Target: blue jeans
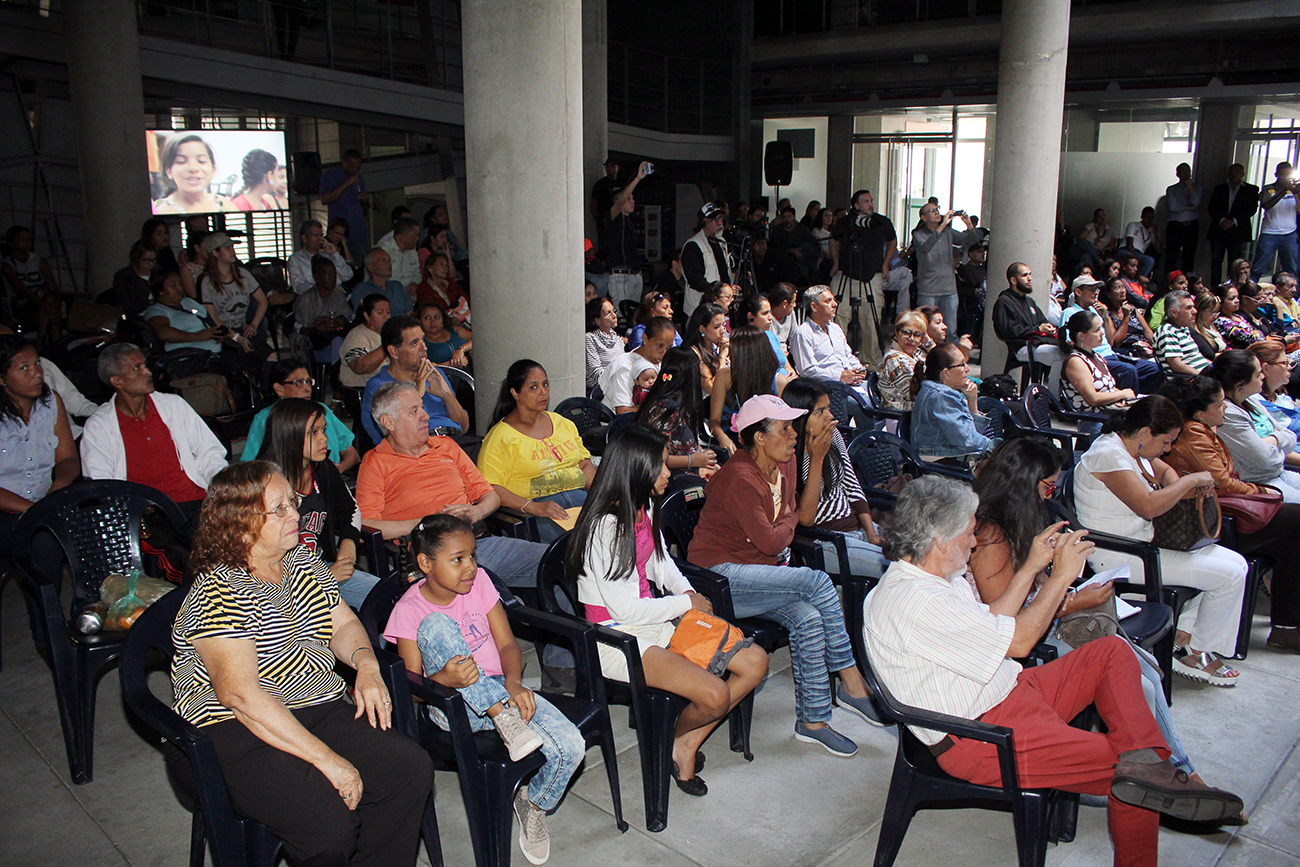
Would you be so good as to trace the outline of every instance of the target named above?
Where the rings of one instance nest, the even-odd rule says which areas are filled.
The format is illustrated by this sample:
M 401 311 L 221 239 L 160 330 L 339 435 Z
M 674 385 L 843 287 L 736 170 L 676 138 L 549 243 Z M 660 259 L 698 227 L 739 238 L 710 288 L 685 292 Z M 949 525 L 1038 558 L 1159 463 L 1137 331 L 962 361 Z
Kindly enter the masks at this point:
M 762 617 L 776 621 L 789 631 L 793 673 L 796 692 L 796 721 L 806 723 L 826 723 L 831 719 L 830 673 L 855 666 L 839 597 L 828 575 L 822 571 L 801 567 L 724 563 L 710 568 L 728 579 L 737 618 Z
M 1114 378 L 1118 388 L 1130 388 L 1140 395 L 1156 393 L 1164 381 L 1164 376 L 1157 362 L 1147 359 L 1133 358 L 1129 360 L 1114 354 L 1102 357 L 1104 362 Z
M 354 609 L 359 610 L 369 592 L 379 581 L 378 577 L 362 570 L 356 569 L 350 578 L 338 584 L 341 597 L 346 605 Z
M 1139 272 L 1141 276 L 1150 277 L 1152 271 L 1155 265 L 1156 260 L 1150 256 L 1140 252 L 1133 252 L 1139 263 Z
M 528 799 L 539 808 L 549 811 L 557 806 L 573 774 L 585 756 L 585 740 L 574 724 L 540 694 L 534 694 L 537 709 L 528 724 L 543 740 L 541 751 L 547 760 L 529 782 Z M 417 634 L 417 642 L 426 673 L 438 673 L 455 656 L 470 656 L 470 652 L 457 623 L 445 614 L 435 611 L 421 621 Z M 510 698 L 502 676 L 488 676 L 479 667 L 479 680 L 458 690 L 470 712 L 468 717 L 471 730 L 478 732 L 493 730 L 495 725 L 485 712 L 495 704 L 508 702 Z M 445 716 L 438 710 L 429 708 L 430 717 L 442 728 L 448 728 Z
M 584 489 L 576 489 L 577 490 L 563 491 L 547 496 L 534 498 L 534 502 L 554 502 L 566 509 L 582 506 L 585 502 L 588 492 Z M 538 518 L 537 521 L 539 533 L 542 543 L 549 544 L 567 531 L 548 518 Z
M 1191 775 L 1195 770 L 1174 727 L 1170 708 L 1166 702 L 1161 684 L 1161 673 L 1158 668 L 1152 667 L 1144 656 L 1135 652 L 1140 667 L 1144 695 L 1155 720 L 1171 751 L 1170 761 L 1177 768 Z M 1057 638 L 1054 627 L 1043 642 L 1055 646 L 1062 656 L 1074 648 Z
M 849 532 L 839 533 L 845 540 L 848 554 L 850 573 L 855 576 L 881 578 L 891 562 L 884 556 L 880 547 L 866 541 L 865 529 Z M 838 556 L 833 542 L 820 542 L 828 566 L 836 563 Z
M 1295 232 L 1284 234 L 1261 234 L 1256 242 L 1255 257 L 1252 266 L 1252 280 L 1258 280 L 1267 273 L 1271 275 L 1274 271 L 1270 269 L 1275 253 L 1277 257 L 1277 270 L 1295 274 L 1297 270 L 1297 263 L 1300 258 L 1300 245 Z
M 917 306 L 934 306 L 939 308 L 947 327 L 947 342 L 954 343 L 958 341 L 961 335 L 958 329 L 958 310 L 959 296 L 954 292 L 953 294 L 941 295 L 934 295 L 918 293 L 917 300 Z

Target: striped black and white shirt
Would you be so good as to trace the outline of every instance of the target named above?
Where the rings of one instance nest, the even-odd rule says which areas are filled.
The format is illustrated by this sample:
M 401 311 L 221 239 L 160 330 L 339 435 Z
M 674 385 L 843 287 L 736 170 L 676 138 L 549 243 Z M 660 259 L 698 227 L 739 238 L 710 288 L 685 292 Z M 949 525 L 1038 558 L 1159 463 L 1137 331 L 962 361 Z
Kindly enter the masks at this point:
M 829 476 L 824 474 L 814 522 L 814 527 L 841 521 L 847 518 L 855 519 L 858 512 L 865 509 L 866 498 L 853 467 L 841 434 L 836 430 L 833 434 L 832 447 L 838 452 L 839 462 L 832 461 L 833 469 Z M 808 478 L 811 466 L 811 459 L 807 451 L 801 456 L 800 473 L 803 480 Z M 861 504 L 858 509 L 853 508 L 855 503 Z
M 176 649 L 171 668 L 176 712 L 198 727 L 234 719 L 234 713 L 219 703 L 210 676 L 192 643 L 196 639 L 217 638 L 253 641 L 256 646 L 258 677 L 261 688 L 291 709 L 318 705 L 341 697 L 347 684 L 334 670 L 335 659 L 329 645 L 332 638 L 332 613 L 340 601 L 337 583 L 322 561 L 305 546 L 297 546 L 283 558 L 284 576 L 279 585 L 264 583 L 242 568 L 223 566 L 199 576 L 187 594 L 173 628 L 173 642 Z

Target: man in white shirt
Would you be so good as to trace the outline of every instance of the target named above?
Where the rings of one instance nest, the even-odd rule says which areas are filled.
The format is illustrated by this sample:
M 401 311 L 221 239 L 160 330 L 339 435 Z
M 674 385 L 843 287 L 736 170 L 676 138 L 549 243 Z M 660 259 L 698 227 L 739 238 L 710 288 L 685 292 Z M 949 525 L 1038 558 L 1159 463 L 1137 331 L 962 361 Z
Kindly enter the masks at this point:
M 637 407 L 633 397 L 633 388 L 637 376 L 648 369 L 658 369 L 667 350 L 673 346 L 676 331 L 672 321 L 664 317 L 653 317 L 646 326 L 642 344 L 632 351 L 619 356 L 605 368 L 600 377 L 599 384 L 603 393 L 603 402 L 619 414 L 636 411 Z
M 1140 276 L 1149 278 L 1156 262 L 1155 256 L 1161 255 L 1162 249 L 1158 231 L 1154 224 L 1155 209 L 1149 206 L 1142 209 L 1140 220 L 1128 223 L 1125 229 L 1125 247 L 1138 258 Z
M 1025 656 L 1050 626 L 1072 582 L 1079 576 L 1093 547 L 1084 530 L 1067 534 L 1056 524 L 1036 538 L 1024 565 L 1015 573 L 1006 591 L 991 604 L 981 602 L 966 572 L 973 545 L 977 497 L 966 485 L 929 475 L 912 482 L 900 493 L 893 520 L 885 531 L 887 548 L 896 559 L 864 604 L 864 639 L 871 665 L 882 687 L 903 704 L 1013 729 L 1019 784 L 1024 788 L 1046 788 L 1108 796 L 1108 823 L 1118 864 L 1156 864 L 1159 811 L 1197 821 L 1219 821 L 1240 812 L 1241 798 L 1190 779 L 1169 762 L 1169 749 L 1145 701 L 1137 659 L 1125 640 L 1116 636 L 1098 638 L 1052 662 L 1025 670 L 1013 658 Z M 909 725 L 910 732 L 928 747 L 946 773 L 982 785 L 999 786 L 1001 778 L 996 748 L 986 743 Z M 1092 703 L 1108 729 L 1105 734 L 1071 727 L 1068 721 Z M 1050 564 L 1051 572 L 1029 604 L 1024 604 L 1038 574 Z
M 1259 196 L 1261 209 L 1265 212 L 1260 227 L 1252 269 L 1252 280 L 1258 281 L 1264 274 L 1279 271 L 1297 274 L 1297 263 L 1300 258 L 1300 246 L 1297 242 L 1297 201 L 1295 193 L 1298 185 L 1292 176 L 1293 168 L 1289 162 L 1281 162 L 1276 166 L 1274 183 L 1262 189 Z M 1277 258 L 1277 268 L 1273 269 L 1272 265 L 1275 254 Z
M 416 249 L 419 238 L 419 225 L 413 218 L 405 217 L 399 219 L 390 238 L 380 242 L 377 246 L 388 253 L 392 264 L 392 279 L 402 284 L 413 297 L 415 288 L 421 280 L 419 256 Z
M 1193 270 L 1195 256 L 1199 234 L 1199 213 L 1203 192 L 1202 185 L 1193 181 L 1191 167 L 1186 163 L 1181 163 L 1176 168 L 1177 183 L 1166 188 L 1166 201 L 1168 213 L 1165 242 L 1166 252 L 1166 271 L 1181 270 L 1186 273 Z
M 353 277 L 353 271 L 333 243 L 327 240 L 321 223 L 314 219 L 307 219 L 300 224 L 299 236 L 302 246 L 298 251 L 291 255 L 288 261 L 289 279 L 292 290 L 300 296 L 316 285 L 311 261 L 314 255 L 325 255 L 335 266 L 338 282 L 345 283 Z
M 842 329 L 834 320 L 838 304 L 831 289 L 825 285 L 809 287 L 808 293 L 811 300 L 808 320 L 794 329 L 790 342 L 790 349 L 796 371 L 803 377 L 834 380 L 856 387 L 864 382 L 867 371 L 849 349 Z

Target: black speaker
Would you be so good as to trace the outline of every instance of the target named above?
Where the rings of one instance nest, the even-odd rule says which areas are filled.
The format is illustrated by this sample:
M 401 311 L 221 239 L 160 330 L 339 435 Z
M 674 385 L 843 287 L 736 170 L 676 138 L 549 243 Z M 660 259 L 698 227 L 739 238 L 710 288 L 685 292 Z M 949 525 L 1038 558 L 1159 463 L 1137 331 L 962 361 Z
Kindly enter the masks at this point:
M 793 172 L 793 149 L 791 141 L 775 140 L 766 143 L 764 162 L 765 181 L 768 186 L 787 186 L 791 184 Z
M 298 194 L 305 195 L 317 195 L 320 191 L 321 171 L 321 159 L 318 152 L 297 152 L 291 155 L 291 168 L 293 191 Z

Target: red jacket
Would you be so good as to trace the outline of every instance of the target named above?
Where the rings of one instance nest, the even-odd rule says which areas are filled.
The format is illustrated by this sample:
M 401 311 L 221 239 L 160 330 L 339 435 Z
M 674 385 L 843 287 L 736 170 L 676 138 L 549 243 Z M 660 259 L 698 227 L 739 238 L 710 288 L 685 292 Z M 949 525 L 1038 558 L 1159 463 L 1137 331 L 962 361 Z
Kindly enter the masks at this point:
M 777 565 L 777 558 L 790 544 L 797 526 L 794 460 L 780 466 L 782 504 L 779 517 L 773 522 L 774 503 L 771 488 L 754 459 L 746 451 L 738 450 L 709 481 L 705 489 L 706 501 L 688 551 L 688 562 L 706 568 L 722 563 Z

